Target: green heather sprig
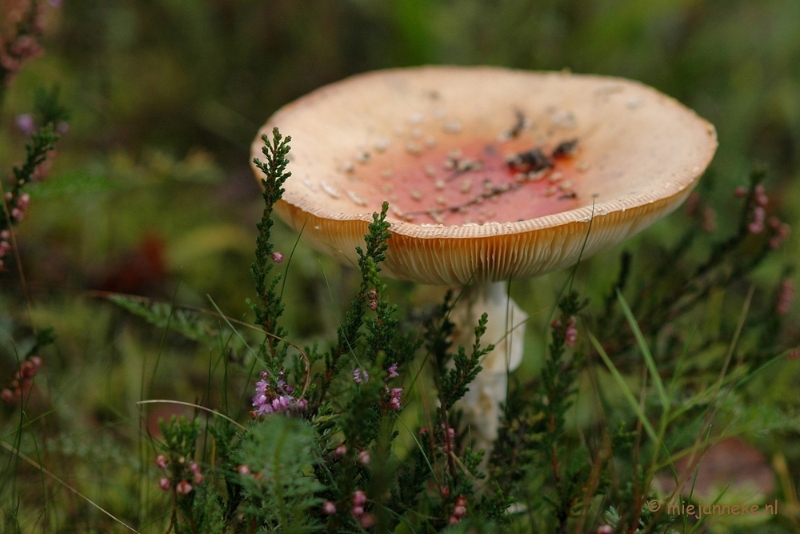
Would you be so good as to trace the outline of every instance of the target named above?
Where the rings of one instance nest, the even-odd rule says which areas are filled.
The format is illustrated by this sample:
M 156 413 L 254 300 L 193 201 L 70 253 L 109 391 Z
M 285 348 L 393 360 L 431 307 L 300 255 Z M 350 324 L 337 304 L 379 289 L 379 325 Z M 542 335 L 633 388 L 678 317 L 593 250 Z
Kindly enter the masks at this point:
M 386 220 L 389 204 L 384 202 L 380 213 L 373 214 L 373 221 L 368 227 L 368 232 L 365 236 L 366 251 L 360 247 L 356 247 L 359 268 L 361 272 L 361 281 L 358 295 L 352 300 L 343 324 L 337 329 L 337 342 L 325 355 L 325 372 L 315 378 L 315 382 L 318 386 L 318 392 L 312 404 L 312 413 L 316 413 L 324 401 L 334 379 L 349 361 L 345 355 L 354 353 L 362 336 L 362 330 L 367 309 L 377 312 L 378 318 L 370 323 L 368 342 L 372 350 L 367 353 L 368 363 L 375 363 L 380 352 L 390 347 L 390 340 L 395 337 L 394 327 L 396 321 L 392 318 L 395 308 L 384 302 L 382 298 L 385 288 L 379 277 L 381 269 L 380 264 L 385 258 L 385 252 L 388 247 L 387 240 L 391 238 L 390 225 Z M 368 370 L 357 369 L 357 376 Z
M 31 139 L 26 145 L 26 155 L 24 163 L 20 166 L 13 166 L 12 181 L 9 188 L 1 187 L 4 192 L 2 199 L 3 211 L 0 215 L 0 272 L 5 267 L 3 258 L 12 248 L 11 227 L 20 223 L 24 218 L 30 202 L 30 196 L 24 189 L 37 175 L 41 166 L 45 163 L 60 137 L 57 124 L 67 124 L 63 121 L 68 117 L 67 111 L 58 102 L 58 89 L 51 92 L 40 90 L 36 92 L 35 107 L 37 114 L 42 117 L 44 125 L 40 128 L 36 129 L 31 117 Z
M 274 360 L 285 353 L 285 349 L 281 352 L 277 351 L 278 339 L 287 333 L 278 325 L 278 320 L 283 313 L 284 307 L 276 290 L 281 278 L 279 274 L 267 281 L 275 263 L 283 261 L 283 254 L 275 251 L 271 240 L 272 216 L 274 206 L 281 198 L 284 191 L 282 186 L 291 175 L 287 170 L 290 137 L 283 138 L 278 129 L 273 128 L 272 142 L 266 134 L 261 137 L 265 145 L 262 151 L 266 159 L 265 163 L 254 157 L 254 164 L 266 175 L 261 181 L 263 189 L 264 208 L 261 219 L 257 226 L 258 232 L 256 250 L 256 260 L 251 266 L 250 272 L 254 281 L 259 303 L 257 304 L 248 299 L 247 303 L 256 315 L 255 324 L 265 329 L 268 337 L 265 341 L 267 355 Z
M 31 141 L 26 144 L 26 158 L 22 166 L 13 166 L 13 180 L 10 190 L 6 191 L 3 198 L 5 215 L 0 221 L 0 232 L 8 229 L 11 225 L 15 225 L 22 221 L 30 200 L 30 196 L 23 192 L 23 188 L 31 181 L 38 167 L 47 160 L 48 153 L 55 149 L 55 145 L 60 137 L 53 124 L 49 123 L 31 135 Z
M 541 435 L 541 455 L 537 456 L 540 467 L 549 471 L 549 477 L 553 484 L 554 494 L 549 500 L 557 525 L 557 532 L 566 532 L 571 513 L 582 493 L 583 486 L 589 481 L 590 471 L 585 468 L 584 462 L 576 462 L 576 456 L 586 462 L 586 451 L 579 449 L 568 452 L 565 446 L 566 412 L 573 404 L 578 374 L 584 364 L 580 350 L 573 352 L 571 358 L 567 359 L 567 349 L 575 346 L 577 339 L 576 317 L 588 304 L 588 300 L 580 301 L 577 292 L 572 291 L 559 301 L 560 316 L 551 323 L 551 340 L 541 379 L 543 394 L 533 400 L 534 411 L 543 415 L 535 431 Z
M 481 338 L 485 332 L 489 314 L 483 313 L 475 330 L 475 339 L 470 356 L 468 357 L 464 348 L 460 345 L 452 359 L 454 367 L 448 371 L 446 367 L 450 356 L 440 357 L 437 361 L 441 375 L 440 400 L 443 410 L 448 410 L 467 393 L 469 384 L 473 382 L 482 368 L 479 364 L 483 358 L 494 349 L 494 345 L 490 344 L 485 347 L 481 347 L 480 342 Z

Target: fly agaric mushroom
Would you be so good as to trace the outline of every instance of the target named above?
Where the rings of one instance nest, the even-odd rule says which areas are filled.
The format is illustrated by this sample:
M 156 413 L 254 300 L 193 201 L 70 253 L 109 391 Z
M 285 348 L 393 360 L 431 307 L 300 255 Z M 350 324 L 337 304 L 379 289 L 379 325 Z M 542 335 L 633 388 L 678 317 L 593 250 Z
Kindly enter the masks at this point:
M 507 374 L 520 364 L 523 352 L 523 328 L 526 315 L 506 296 L 505 280 L 526 278 L 567 266 L 623 241 L 674 210 L 686 199 L 718 146 L 713 126 L 673 99 L 639 83 L 611 77 L 526 72 L 486 67 L 425 67 L 365 73 L 321 88 L 280 109 L 263 127 L 251 148 L 254 156 L 261 154 L 261 135 L 276 127 L 293 136 L 291 159 L 293 176 L 275 210 L 295 231 L 305 226 L 303 238 L 313 247 L 346 263 L 356 264 L 355 247 L 361 243 L 374 213 L 385 200 L 390 202 L 391 237 L 382 270 L 388 277 L 466 289 L 451 315 L 462 325 L 475 324 L 481 312 L 488 312 L 490 329 L 483 338 L 498 344 L 482 364 L 484 368 L 461 405 L 479 445 L 488 446 L 497 435 L 499 403 L 506 399 Z

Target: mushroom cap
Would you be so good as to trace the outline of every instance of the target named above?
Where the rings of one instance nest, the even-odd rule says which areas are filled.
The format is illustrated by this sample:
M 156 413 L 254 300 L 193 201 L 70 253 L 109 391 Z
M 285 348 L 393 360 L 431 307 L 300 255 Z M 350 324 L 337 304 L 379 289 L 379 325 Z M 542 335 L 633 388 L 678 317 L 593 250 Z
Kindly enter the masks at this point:
M 549 72 L 529 72 L 490 67 L 429 67 L 367 72 L 321 88 L 281 108 L 264 124 L 252 146 L 252 156 L 263 159 L 261 136 L 276 127 L 293 138 L 289 164 L 293 176 L 286 182 L 283 199 L 274 207 L 281 218 L 302 235 L 311 246 L 346 263 L 357 263 L 356 246 L 362 244 L 373 215 L 388 200 L 392 235 L 383 268 L 387 276 L 424 283 L 457 286 L 469 283 L 526 278 L 568 266 L 625 240 L 674 210 L 685 200 L 715 153 L 717 142 L 713 126 L 680 103 L 641 83 L 617 78 Z M 535 159 L 544 156 L 544 169 Z

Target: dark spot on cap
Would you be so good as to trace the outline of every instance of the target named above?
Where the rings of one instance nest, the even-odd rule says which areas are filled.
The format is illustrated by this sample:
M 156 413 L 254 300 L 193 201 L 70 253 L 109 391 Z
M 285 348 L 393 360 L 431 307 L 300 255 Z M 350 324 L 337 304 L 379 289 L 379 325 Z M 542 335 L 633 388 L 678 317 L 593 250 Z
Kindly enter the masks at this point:
M 570 157 L 574 155 L 576 151 L 577 147 L 578 139 L 577 138 L 559 143 L 553 151 L 552 156 L 553 158 L 557 158 Z

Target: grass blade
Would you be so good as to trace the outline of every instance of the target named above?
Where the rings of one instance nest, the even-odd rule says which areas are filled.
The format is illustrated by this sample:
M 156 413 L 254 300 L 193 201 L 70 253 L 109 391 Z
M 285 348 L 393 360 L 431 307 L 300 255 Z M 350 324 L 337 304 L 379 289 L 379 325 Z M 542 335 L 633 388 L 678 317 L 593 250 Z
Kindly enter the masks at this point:
M 613 376 L 624 396 L 636 413 L 646 431 L 654 443 L 660 443 L 660 439 L 644 413 L 634 395 L 626 383 L 624 379 L 606 353 L 602 346 L 593 334 L 589 333 L 590 340 Z
M 617 296 L 623 311 L 630 326 L 636 338 L 639 347 L 657 390 L 661 404 L 665 411 L 668 411 L 670 407 L 670 401 L 663 384 L 651 353 L 637 322 L 633 316 L 632 312 L 619 289 L 617 287 Z

